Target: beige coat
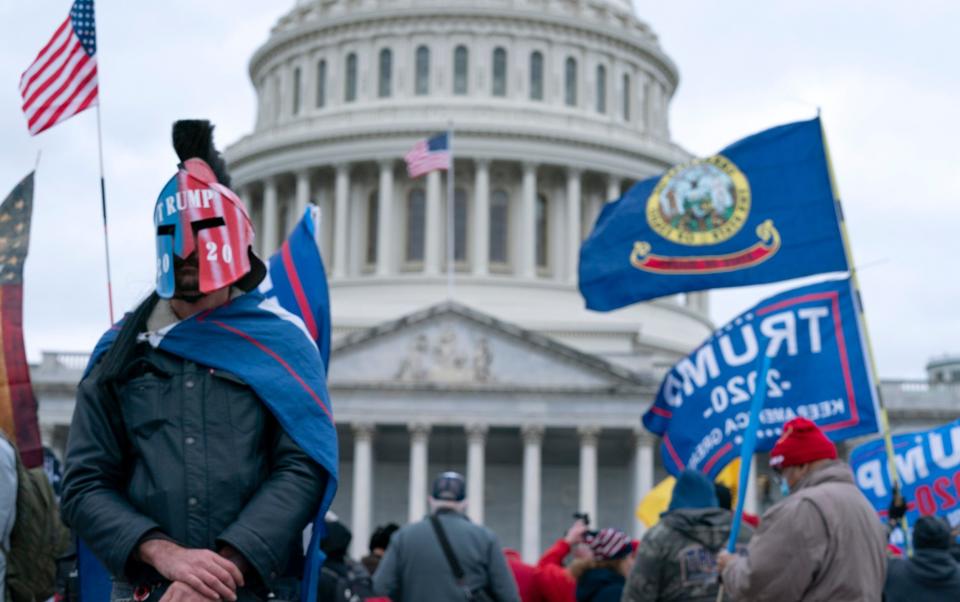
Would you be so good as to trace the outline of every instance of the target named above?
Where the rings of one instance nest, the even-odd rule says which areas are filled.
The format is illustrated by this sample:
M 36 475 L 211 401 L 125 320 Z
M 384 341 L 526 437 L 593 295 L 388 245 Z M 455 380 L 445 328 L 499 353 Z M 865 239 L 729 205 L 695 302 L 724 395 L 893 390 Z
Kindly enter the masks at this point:
M 884 529 L 876 513 L 855 485 L 849 465 L 834 460 L 802 479 L 792 494 L 769 509 L 762 517 L 759 528 L 750 543 L 747 557 L 739 557 L 727 565 L 722 575 L 725 589 L 734 600 L 785 602 L 872 602 L 881 601 L 886 569 Z

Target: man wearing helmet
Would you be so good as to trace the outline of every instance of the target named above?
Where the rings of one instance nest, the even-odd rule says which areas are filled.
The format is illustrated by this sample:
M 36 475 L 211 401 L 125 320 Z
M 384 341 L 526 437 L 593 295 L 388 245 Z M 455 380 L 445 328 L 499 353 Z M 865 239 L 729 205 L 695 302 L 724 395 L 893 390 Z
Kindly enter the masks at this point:
M 212 126 L 206 121 L 178 121 L 174 126 L 174 145 L 181 160 L 178 171 L 162 190 L 154 209 L 157 252 L 157 289 L 102 340 L 80 385 L 67 449 L 62 512 L 66 520 L 114 576 L 113 599 L 184 601 L 265 599 L 271 591 L 278 600 L 295 599 L 302 564 L 301 531 L 331 496 L 336 469 L 305 450 L 276 409 L 276 395 L 246 375 L 263 376 L 239 360 L 227 370 L 215 360 L 202 333 L 182 347 L 158 342 L 175 331 L 200 334 L 204 315 L 231 329 L 228 318 L 214 318 L 233 307 L 250 306 L 249 313 L 270 303 L 254 290 L 265 274 L 264 264 L 252 252 L 253 227 L 240 199 L 228 188 L 229 180 L 212 142 Z M 304 369 L 316 390 L 322 385 L 323 373 L 313 341 L 300 340 L 292 342 L 309 363 Z M 240 348 L 223 353 L 241 357 Z

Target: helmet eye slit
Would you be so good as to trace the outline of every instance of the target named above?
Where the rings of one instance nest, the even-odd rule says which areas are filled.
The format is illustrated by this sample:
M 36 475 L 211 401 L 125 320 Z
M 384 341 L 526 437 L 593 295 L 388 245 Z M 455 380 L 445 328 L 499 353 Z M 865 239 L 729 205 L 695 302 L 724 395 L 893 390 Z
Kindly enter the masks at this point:
M 192 230 L 195 236 L 200 230 L 218 227 L 226 225 L 224 218 L 220 217 L 213 217 L 195 221 L 191 223 Z
M 175 230 L 176 226 L 172 224 L 168 224 L 166 225 L 159 225 L 157 228 L 157 236 L 162 236 L 167 235 L 171 236 L 175 235 Z

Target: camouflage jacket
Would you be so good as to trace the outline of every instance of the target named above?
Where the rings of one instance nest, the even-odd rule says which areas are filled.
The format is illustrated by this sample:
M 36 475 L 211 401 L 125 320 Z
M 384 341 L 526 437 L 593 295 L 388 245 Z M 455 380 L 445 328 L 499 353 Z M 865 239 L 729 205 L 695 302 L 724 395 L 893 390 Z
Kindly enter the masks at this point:
M 727 543 L 730 533 L 732 518 L 730 511 L 718 508 L 680 509 L 664 514 L 659 523 L 646 533 L 639 547 L 637 558 L 624 590 L 623 602 L 715 602 L 719 590 L 716 555 Z M 737 548 L 745 547 L 752 533 L 748 525 L 742 524 Z

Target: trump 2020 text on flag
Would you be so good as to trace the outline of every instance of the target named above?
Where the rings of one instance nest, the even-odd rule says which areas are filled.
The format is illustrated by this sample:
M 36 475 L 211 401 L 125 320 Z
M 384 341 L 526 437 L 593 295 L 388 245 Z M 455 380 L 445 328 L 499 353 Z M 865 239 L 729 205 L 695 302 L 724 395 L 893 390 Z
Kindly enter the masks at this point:
M 24 345 L 22 320 L 23 266 L 28 252 L 34 187 L 34 174 L 30 173 L 13 190 L 0 207 L 0 342 L 0 427 L 17 445 L 24 465 L 32 468 L 43 464 L 43 454 L 37 415 L 37 403 L 33 393 Z
M 820 120 L 816 119 L 775 127 L 744 139 L 707 158 L 674 167 L 662 175 L 636 183 L 621 199 L 606 206 L 580 251 L 579 287 L 589 309 L 606 311 L 648 299 L 688 291 L 766 283 L 820 273 L 847 271 L 848 267 L 841 238 Z
M 30 133 L 35 135 L 86 109 L 96 105 L 98 94 L 98 78 L 96 48 L 96 32 L 93 0 L 75 0 L 69 14 L 21 77 L 20 92 L 23 102 L 22 106 Z
M 691 354 L 677 363 L 665 376 L 653 405 L 642 418 L 647 429 L 662 437 L 662 453 L 666 470 L 675 475 L 685 468 L 694 468 L 714 478 L 728 462 L 738 457 L 749 422 L 750 403 L 757 384 L 757 373 L 763 353 L 771 357 L 765 402 L 758 418 L 756 451 L 769 451 L 782 433 L 782 424 L 799 415 L 815 421 L 833 441 L 875 433 L 878 429 L 877 405 L 849 279 L 840 279 L 793 289 L 766 299 L 723 326 Z
M 945 516 L 953 527 L 960 525 L 960 419 L 929 430 L 900 434 L 893 437 L 894 456 L 902 494 L 907 504 L 908 523 L 913 525 L 920 516 L 931 515 Z M 858 446 L 851 452 L 850 461 L 858 486 L 880 515 L 886 516 L 891 502 L 892 490 L 887 464 L 888 460 L 884 440 L 878 439 Z

